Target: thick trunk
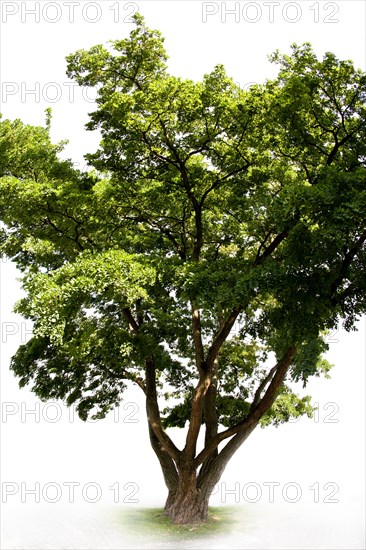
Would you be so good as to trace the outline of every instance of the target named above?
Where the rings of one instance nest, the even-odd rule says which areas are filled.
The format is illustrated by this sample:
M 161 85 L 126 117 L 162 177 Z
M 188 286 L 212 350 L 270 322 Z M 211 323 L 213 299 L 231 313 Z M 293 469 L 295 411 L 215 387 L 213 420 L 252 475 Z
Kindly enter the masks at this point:
M 197 491 L 181 496 L 176 495 L 174 498 L 169 495 L 165 506 L 165 514 L 170 517 L 173 523 L 181 525 L 188 524 L 197 524 L 207 522 L 208 506 L 208 497 L 203 496 Z
M 207 520 L 208 508 L 208 503 L 211 491 L 203 489 L 198 489 L 196 483 L 196 477 L 194 473 L 182 475 L 179 480 L 176 491 L 170 491 L 165 506 L 165 514 L 172 519 L 173 524 L 193 524 L 202 523 Z
M 239 423 L 217 434 L 218 422 L 216 407 L 216 390 L 215 369 L 211 373 L 211 380 L 203 376 L 196 389 L 195 400 L 197 416 L 192 413 L 185 449 L 181 452 L 162 429 L 156 395 L 155 370 L 147 368 L 146 384 L 147 388 L 147 408 L 151 443 L 160 462 L 169 493 L 165 507 L 165 514 L 176 524 L 194 524 L 206 522 L 208 513 L 208 502 L 213 489 L 220 479 L 227 464 L 233 455 L 257 426 L 262 417 L 274 403 L 278 389 L 283 382 L 296 350 L 291 346 L 260 385 L 256 393 L 248 415 Z M 198 456 L 194 456 L 203 411 L 206 428 L 205 447 Z M 218 443 L 233 436 L 219 453 Z M 263 396 L 260 396 L 269 382 L 269 385 Z M 196 473 L 200 467 L 199 475 Z M 209 380 L 209 386 L 205 386 Z

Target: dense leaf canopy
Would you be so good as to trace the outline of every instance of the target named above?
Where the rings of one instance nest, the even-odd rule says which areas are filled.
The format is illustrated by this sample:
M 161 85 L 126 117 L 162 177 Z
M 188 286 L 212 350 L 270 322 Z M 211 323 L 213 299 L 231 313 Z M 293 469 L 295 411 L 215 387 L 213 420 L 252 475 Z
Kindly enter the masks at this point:
M 288 383 L 328 372 L 330 365 L 320 357 L 327 347 L 323 334 L 343 319 L 348 330 L 366 309 L 366 166 L 366 76 L 348 61 L 341 61 L 329 52 L 319 61 L 309 44 L 293 45 L 291 55 L 273 54 L 270 59 L 280 67 L 277 78 L 243 91 L 219 65 L 199 83 L 169 75 L 161 34 L 147 28 L 143 19 L 136 14 L 136 28 L 128 38 L 68 56 L 68 75 L 82 85 L 98 89 L 97 105 L 86 127 L 102 132 L 99 150 L 86 156 L 92 170 L 83 174 L 73 168 L 71 161 L 61 161 L 49 135 L 49 127 L 30 127 L 17 120 L 0 122 L 0 188 L 1 250 L 23 271 L 26 295 L 15 308 L 34 323 L 34 337 L 15 354 L 11 364 L 22 385 L 29 384 L 41 399 L 59 398 L 76 404 L 81 417 L 102 417 L 121 400 L 127 380 L 145 387 L 145 357 L 155 358 L 159 393 L 168 399 L 162 422 L 164 426 L 183 426 L 190 415 L 192 397 L 202 361 L 208 362 L 215 351 L 217 390 L 216 408 L 220 423 L 228 427 L 243 420 L 255 403 L 257 386 L 268 376 L 268 360 L 274 355 L 279 359 L 291 345 L 298 349 L 286 381 L 278 390 L 278 399 L 262 420 L 262 424 L 277 423 L 311 411 L 308 397 L 298 398 Z M 233 334 L 234 320 L 240 328 Z

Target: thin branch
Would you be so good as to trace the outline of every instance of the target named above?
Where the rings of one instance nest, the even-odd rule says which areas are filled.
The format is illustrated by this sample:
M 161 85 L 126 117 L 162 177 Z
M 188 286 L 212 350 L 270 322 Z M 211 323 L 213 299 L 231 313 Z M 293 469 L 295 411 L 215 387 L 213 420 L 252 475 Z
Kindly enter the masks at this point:
M 129 328 L 131 332 L 136 336 L 139 332 L 139 326 L 135 319 L 134 318 L 131 311 L 128 307 L 124 307 L 126 308 L 123 308 L 123 313 L 125 317 L 129 324 Z
M 263 253 L 255 259 L 254 265 L 260 265 L 265 259 L 271 255 L 271 254 L 288 235 L 290 230 L 286 229 L 276 236 L 269 246 L 265 249 Z
M 59 229 L 49 217 L 47 214 L 46 219 L 47 223 L 57 232 L 67 239 L 70 240 L 75 243 L 78 247 L 80 251 L 84 251 L 84 248 L 80 243 L 77 238 L 67 235 L 65 231 L 61 229 Z
M 215 336 L 207 354 L 207 362 L 208 368 L 212 368 L 222 346 L 226 340 L 237 318 L 241 311 L 242 308 L 238 307 L 233 309 L 225 320 L 221 325 L 218 331 Z
M 270 381 L 273 377 L 278 367 L 278 364 L 271 369 L 267 375 L 262 381 L 256 391 L 255 394 L 253 401 L 250 407 L 250 411 L 252 411 L 258 403 L 260 399 L 261 394 L 265 387 Z
M 144 383 L 142 378 L 141 377 L 137 377 L 130 373 L 126 373 L 125 376 L 126 379 L 131 381 L 140 387 L 146 396 L 147 391 L 146 386 Z
M 248 161 L 246 165 L 239 168 L 230 172 L 221 178 L 219 178 L 204 192 L 202 196 L 199 204 L 202 206 L 209 193 L 216 188 L 223 182 L 229 178 L 248 169 L 251 164 Z
M 201 325 L 200 312 L 196 305 L 192 303 L 192 325 L 193 339 L 195 350 L 196 366 L 199 373 L 201 376 L 204 372 L 204 352 L 202 338 L 202 330 Z
M 267 234 L 266 234 L 264 239 L 261 243 L 258 250 L 255 260 L 255 265 L 257 261 L 258 262 L 261 255 L 261 252 L 265 245 L 267 241 L 273 232 L 273 229 L 270 229 Z
M 345 254 L 340 270 L 339 274 L 332 284 L 331 287 L 331 300 L 336 303 L 335 294 L 340 285 L 341 285 L 347 274 L 348 269 L 364 243 L 366 240 L 366 228 L 357 241 L 354 247 L 353 247 Z

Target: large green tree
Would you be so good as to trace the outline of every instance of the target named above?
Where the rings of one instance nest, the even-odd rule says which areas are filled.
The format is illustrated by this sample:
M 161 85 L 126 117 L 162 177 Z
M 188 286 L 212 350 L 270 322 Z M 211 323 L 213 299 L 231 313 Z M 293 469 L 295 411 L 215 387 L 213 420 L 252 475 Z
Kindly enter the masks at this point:
M 145 395 L 150 441 L 159 461 L 169 493 L 165 510 L 176 524 L 206 520 L 209 496 L 231 457 L 257 426 L 285 422 L 290 418 L 313 412 L 308 397 L 296 396 L 290 383 L 327 373 L 325 333 L 343 319 L 347 329 L 354 328 L 356 319 L 366 311 L 366 168 L 366 76 L 348 61 L 341 61 L 329 52 L 319 61 L 309 44 L 293 45 L 291 55 L 272 54 L 271 61 L 279 65 L 278 77 L 244 91 L 218 65 L 198 83 L 168 74 L 162 35 L 147 28 L 141 15 L 135 15 L 135 27 L 128 38 L 68 56 L 68 76 L 97 89 L 97 105 L 86 128 L 101 131 L 100 149 L 86 157 L 92 170 L 86 174 L 76 171 L 70 161 L 61 161 L 49 135 L 49 118 L 45 129 L 7 120 L 0 123 L 0 183 L 1 251 L 22 270 L 25 295 L 15 309 L 34 323 L 34 335 L 13 357 L 11 367 L 22 386 L 27 385 L 42 399 L 64 399 L 68 405 L 75 404 L 81 418 L 102 418 L 121 401 L 127 383 L 136 383 Z M 169 435 L 169 427 L 187 427 L 184 449 L 178 448 Z M 203 446 L 197 443 L 201 428 L 205 430 Z

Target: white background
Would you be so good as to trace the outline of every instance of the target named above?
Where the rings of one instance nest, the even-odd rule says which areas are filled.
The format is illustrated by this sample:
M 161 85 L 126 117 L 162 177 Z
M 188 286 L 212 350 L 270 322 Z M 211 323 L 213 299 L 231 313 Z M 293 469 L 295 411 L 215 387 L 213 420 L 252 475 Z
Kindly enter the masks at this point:
M 156 458 L 149 447 L 142 392 L 137 389 L 129 389 L 117 415 L 96 423 L 82 423 L 60 404 L 42 404 L 26 389 L 20 390 L 9 368 L 10 357 L 29 336 L 31 325 L 12 313 L 13 304 L 21 295 L 17 272 L 9 261 L 1 263 L 1 477 L 4 501 L 7 490 L 18 491 L 2 504 L 2 548 L 129 548 L 139 545 L 155 549 L 159 542 L 142 539 L 111 519 L 116 508 L 112 486 L 120 488 L 118 505 L 133 510 L 146 506 L 163 506 L 165 489 Z M 331 336 L 327 358 L 335 365 L 331 380 L 315 379 L 301 394 L 310 394 L 319 405 L 318 417 L 276 428 L 257 429 L 231 461 L 212 500 L 213 505 L 238 505 L 240 522 L 227 537 L 206 540 L 202 546 L 217 548 L 365 548 L 363 535 L 365 436 L 365 319 L 358 323 L 358 331 L 349 334 L 340 329 Z M 365 5 L 364 1 L 324 2 L 167 2 L 145 1 L 138 4 L 149 26 L 163 31 L 171 73 L 198 80 L 218 63 L 223 63 L 227 71 L 242 87 L 275 75 L 275 69 L 265 57 L 276 49 L 287 52 L 291 43 L 311 42 L 319 56 L 331 50 L 340 58 L 352 59 L 357 67 L 365 70 Z M 4 118 L 21 118 L 26 124 L 44 124 L 44 109 L 53 108 L 52 134 L 53 140 L 70 139 L 65 154 L 83 167 L 83 154 L 95 150 L 99 135 L 84 131 L 88 111 L 93 110 L 92 93 L 87 96 L 73 86 L 65 74 L 65 56 L 79 49 L 127 36 L 134 26 L 128 21 L 137 4 L 132 2 L 80 2 L 1 2 L 1 108 Z M 37 484 L 40 489 L 40 503 L 35 505 L 35 496 L 23 493 Z M 69 503 L 68 482 L 80 483 L 75 488 L 75 503 Z M 102 496 L 98 503 L 87 502 L 94 498 L 96 486 Z M 179 430 L 172 430 L 178 445 L 183 439 Z M 270 498 L 269 483 L 274 483 L 274 497 Z M 158 547 L 170 547 L 168 541 L 161 540 Z M 60 501 L 49 503 L 59 490 Z M 43 496 L 42 492 L 48 482 L 53 484 Z M 319 491 L 319 503 L 314 500 L 317 487 Z M 180 547 L 196 547 L 188 541 Z

